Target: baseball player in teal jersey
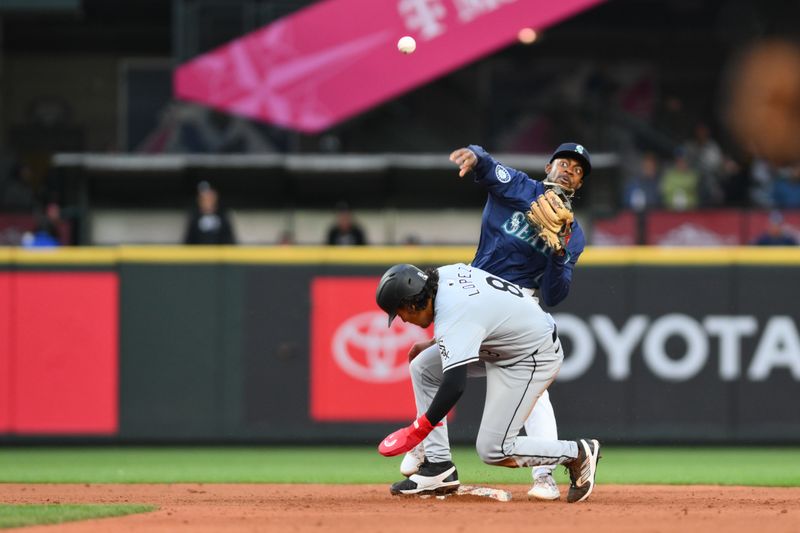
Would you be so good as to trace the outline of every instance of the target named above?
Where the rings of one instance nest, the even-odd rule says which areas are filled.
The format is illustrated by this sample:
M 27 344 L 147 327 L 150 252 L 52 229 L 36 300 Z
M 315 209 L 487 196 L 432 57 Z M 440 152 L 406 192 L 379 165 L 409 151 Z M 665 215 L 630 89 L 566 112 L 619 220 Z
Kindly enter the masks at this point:
M 468 375 L 486 375 L 486 400 L 475 447 L 481 459 L 489 465 L 513 467 L 565 464 L 572 482 L 566 500 L 571 503 L 585 500 L 593 490 L 600 445 L 594 438 L 569 441 L 519 436 L 524 422 L 536 402 L 556 376 L 563 360 L 563 352 L 553 318 L 541 309 L 536 300 L 525 295 L 519 286 L 474 266 L 454 264 L 423 272 L 412 265 L 400 264 L 389 268 L 381 278 L 376 293 L 376 302 L 389 315 L 389 325 L 397 315 L 404 321 L 425 328 L 434 323 L 437 357 L 418 356 L 409 364 L 419 417 L 411 424 L 388 435 L 378 446 L 380 454 L 392 456 L 410 451 L 425 439 L 425 459 L 418 472 L 392 485 L 390 491 L 394 495 L 439 494 L 457 491 L 459 485 L 458 474 L 452 459 L 446 433 L 433 431 L 456 404 L 466 387 Z
M 591 171 L 591 160 L 588 150 L 576 143 L 564 143 L 555 150 L 545 168 L 546 178 L 542 181 L 533 180 L 524 173 L 496 162 L 482 147 L 473 145 L 455 150 L 449 159 L 459 166 L 459 175 L 463 177 L 470 172 L 474 172 L 476 182 L 487 189 L 487 201 L 483 213 L 479 244 L 471 264 L 521 286 L 524 294 L 535 297 L 540 296 L 548 306 L 557 305 L 568 295 L 573 269 L 584 248 L 584 233 L 576 220 L 571 224 L 569 241 L 563 254 L 549 248 L 536 234 L 524 217 L 532 201 L 544 193 L 548 186 L 557 186 L 572 193 L 581 187 L 584 179 Z M 557 439 L 557 425 L 549 394 L 545 389 L 524 425 L 528 436 L 546 439 Z M 530 497 L 545 500 L 556 500 L 561 495 L 552 475 L 553 466 L 541 465 L 533 468 L 533 485 L 528 493 Z M 404 456 L 401 466 L 401 474 L 408 476 L 415 474 L 424 460 L 424 443 Z M 437 357 L 433 341 L 414 345 L 409 354 L 411 360 L 423 353 L 426 357 Z M 446 424 L 436 431 L 446 433 Z

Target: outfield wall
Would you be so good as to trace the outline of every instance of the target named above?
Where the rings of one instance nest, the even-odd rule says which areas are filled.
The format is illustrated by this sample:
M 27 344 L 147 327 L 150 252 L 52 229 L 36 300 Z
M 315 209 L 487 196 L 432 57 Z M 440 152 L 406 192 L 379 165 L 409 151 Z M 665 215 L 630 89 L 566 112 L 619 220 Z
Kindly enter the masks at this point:
M 381 273 L 394 262 L 409 262 L 422 266 L 470 260 L 472 248 L 245 248 L 115 247 L 34 251 L 0 248 L 0 442 L 83 439 L 122 442 L 316 442 L 371 443 L 415 415 L 405 357 L 408 345 L 430 334 L 396 320 L 391 330 L 385 327 L 385 316 L 374 304 L 374 288 Z M 695 249 L 659 248 L 594 248 L 583 255 L 568 299 L 553 310 L 567 356 L 551 394 L 562 436 L 591 435 L 617 442 L 800 442 L 800 335 L 797 328 L 800 291 L 800 250 L 757 248 Z M 455 411 L 451 434 L 455 441 L 469 441 L 477 433 L 484 391 L 483 382 L 475 379 Z

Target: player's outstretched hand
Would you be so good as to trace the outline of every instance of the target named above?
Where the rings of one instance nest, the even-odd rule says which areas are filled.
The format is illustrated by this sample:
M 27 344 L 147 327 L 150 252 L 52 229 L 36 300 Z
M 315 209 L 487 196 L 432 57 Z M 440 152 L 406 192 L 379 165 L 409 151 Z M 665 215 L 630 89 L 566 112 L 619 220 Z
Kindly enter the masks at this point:
M 424 413 L 423 414 L 409 426 L 397 430 L 389 435 L 378 445 L 378 452 L 385 456 L 395 456 L 409 451 L 416 447 L 434 429 Z
M 459 176 L 464 177 L 468 172 L 472 170 L 477 163 L 477 157 L 474 152 L 467 148 L 460 148 L 451 153 L 449 157 L 450 160 L 459 166 Z

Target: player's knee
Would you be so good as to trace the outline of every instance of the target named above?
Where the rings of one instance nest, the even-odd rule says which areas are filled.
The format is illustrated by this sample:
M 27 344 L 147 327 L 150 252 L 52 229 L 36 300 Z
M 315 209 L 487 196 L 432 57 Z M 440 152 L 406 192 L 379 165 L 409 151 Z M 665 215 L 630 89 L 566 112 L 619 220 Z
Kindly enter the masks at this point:
M 502 463 L 507 457 L 502 448 L 502 442 L 495 437 L 479 435 L 476 444 L 476 451 L 481 460 L 487 464 L 494 465 Z

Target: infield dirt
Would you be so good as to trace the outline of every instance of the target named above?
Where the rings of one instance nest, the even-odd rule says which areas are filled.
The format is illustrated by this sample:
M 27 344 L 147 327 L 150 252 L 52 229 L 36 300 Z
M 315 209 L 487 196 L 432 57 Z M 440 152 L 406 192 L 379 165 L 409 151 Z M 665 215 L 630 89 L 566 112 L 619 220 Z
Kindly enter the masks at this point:
M 391 497 L 387 485 L 254 485 L 164 484 L 160 485 L 64 484 L 0 484 L 0 502 L 13 504 L 120 503 L 154 504 L 160 509 L 150 513 L 20 529 L 26 533 L 83 532 L 276 532 L 407 533 L 411 531 L 455 532 L 518 531 L 564 532 L 589 531 L 593 533 L 721 531 L 728 533 L 767 531 L 771 533 L 798 533 L 800 529 L 800 488 L 769 488 L 702 486 L 638 486 L 598 485 L 587 502 L 568 504 L 564 501 L 566 486 L 562 486 L 562 500 L 554 502 L 527 501 L 527 485 L 499 486 L 512 492 L 514 500 L 506 503 L 484 499 L 453 497 L 444 500 Z

